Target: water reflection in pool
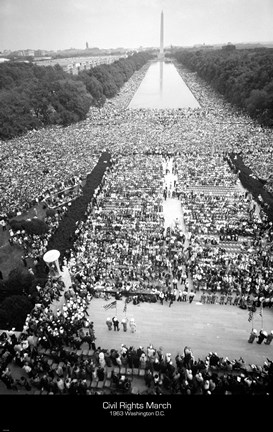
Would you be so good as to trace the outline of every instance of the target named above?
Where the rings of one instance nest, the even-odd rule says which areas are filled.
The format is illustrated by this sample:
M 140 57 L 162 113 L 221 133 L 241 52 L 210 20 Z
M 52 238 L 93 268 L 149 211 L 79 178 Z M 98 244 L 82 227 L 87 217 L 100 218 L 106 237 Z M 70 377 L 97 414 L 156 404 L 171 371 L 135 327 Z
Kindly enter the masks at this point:
M 129 105 L 128 108 L 134 109 L 143 108 L 167 109 L 190 108 L 200 108 L 199 104 L 179 74 L 173 63 L 160 61 L 151 64 L 144 78 Z

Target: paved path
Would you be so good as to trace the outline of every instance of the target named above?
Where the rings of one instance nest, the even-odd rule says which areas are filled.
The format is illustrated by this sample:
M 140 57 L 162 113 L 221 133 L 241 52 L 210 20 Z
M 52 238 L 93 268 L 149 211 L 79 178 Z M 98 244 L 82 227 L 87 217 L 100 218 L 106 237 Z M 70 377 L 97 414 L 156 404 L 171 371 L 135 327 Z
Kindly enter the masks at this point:
M 64 283 L 65 286 L 61 296 L 59 300 L 55 300 L 51 303 L 50 308 L 53 312 L 55 315 L 57 311 L 57 309 L 63 310 L 62 309 L 65 303 L 64 293 L 68 290 L 72 283 L 69 271 L 67 267 L 63 266 L 63 271 L 61 272 L 62 278 L 61 278 Z
M 167 188 L 168 194 L 167 200 L 164 200 L 163 204 L 164 226 L 166 230 L 168 227 L 173 228 L 176 223 L 183 232 L 183 233 L 188 234 L 184 223 L 183 214 L 183 210 L 181 206 L 181 202 L 176 198 L 172 198 L 172 192 L 175 187 L 175 183 L 177 180 L 177 176 L 173 172 L 173 158 L 166 160 L 168 161 L 163 160 L 164 186 Z
M 252 345 L 247 342 L 251 329 L 251 325 L 248 321 L 248 311 L 234 306 L 214 304 L 203 305 L 196 301 L 192 303 L 176 302 L 169 308 L 169 303 L 164 302 L 163 306 L 159 303 L 142 303 L 138 306 L 129 303 L 127 309 L 127 319 L 134 317 L 136 324 L 136 333 L 124 332 L 121 327 L 120 332 L 108 331 L 105 320 L 108 316 L 112 318 L 116 313 L 116 309 L 104 310 L 103 306 L 109 302 L 102 299 L 92 299 L 89 308 L 89 317 L 94 322 L 95 334 L 97 338 L 96 345 L 108 349 L 114 348 L 119 349 L 122 343 L 135 347 L 142 346 L 146 348 L 151 342 L 155 347 L 162 346 L 165 352 L 170 352 L 174 357 L 178 352 L 183 353 L 183 348 L 187 345 L 191 347 L 196 358 L 204 358 L 210 351 L 217 352 L 219 356 L 239 359 L 241 355 L 247 364 L 253 364 L 262 365 L 267 357 L 272 358 L 273 352 L 273 345 L 258 345 L 255 341 Z M 273 309 L 264 309 L 264 329 L 270 331 L 273 327 Z M 123 312 L 124 300 L 118 300 L 117 305 L 117 314 L 119 321 L 125 316 Z M 253 324 L 259 331 L 261 324 L 259 314 L 257 313 Z
M 164 200 L 163 205 L 164 225 L 165 231 L 168 227 L 173 228 L 176 226 L 185 234 L 186 238 L 184 245 L 185 250 L 189 244 L 188 237 L 188 233 L 186 227 L 184 223 L 183 213 L 183 209 L 181 205 L 181 201 L 178 199 L 169 197 Z M 172 196 L 172 190 L 173 192 L 175 182 L 178 178 L 172 173 L 173 163 L 173 158 L 170 158 L 167 162 L 163 161 L 163 171 L 165 174 L 164 178 L 165 182 L 165 186 L 168 192 L 168 196 Z M 188 278 L 189 286 L 190 290 L 193 289 L 193 285 L 192 278 L 190 277 Z M 184 285 L 183 287 L 179 281 L 178 283 L 178 289 L 184 290 Z M 184 268 L 185 271 L 185 265 Z
M 181 202 L 176 198 L 167 198 L 163 203 L 164 226 L 165 228 L 169 227 L 173 228 L 177 219 L 178 225 L 184 232 L 185 229 L 183 221 L 183 216 L 181 206 Z

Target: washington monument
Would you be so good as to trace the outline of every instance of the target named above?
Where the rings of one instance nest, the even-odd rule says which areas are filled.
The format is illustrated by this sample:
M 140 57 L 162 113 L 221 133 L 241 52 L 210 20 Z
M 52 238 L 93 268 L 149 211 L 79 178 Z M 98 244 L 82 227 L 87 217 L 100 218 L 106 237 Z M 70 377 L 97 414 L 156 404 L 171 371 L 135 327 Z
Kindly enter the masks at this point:
M 160 50 L 158 58 L 161 60 L 165 59 L 164 58 L 164 21 L 163 10 L 161 13 L 160 34 Z

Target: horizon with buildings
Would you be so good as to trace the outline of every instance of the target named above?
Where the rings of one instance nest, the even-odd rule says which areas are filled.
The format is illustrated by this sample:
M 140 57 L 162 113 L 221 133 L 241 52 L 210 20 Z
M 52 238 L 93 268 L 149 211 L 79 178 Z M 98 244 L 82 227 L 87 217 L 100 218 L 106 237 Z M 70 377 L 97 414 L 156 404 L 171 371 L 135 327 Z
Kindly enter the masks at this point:
M 164 11 L 166 37 L 164 41 L 166 47 L 170 46 L 181 47 L 192 47 L 198 45 L 223 45 L 229 42 L 233 44 L 254 44 L 269 45 L 273 44 L 273 4 L 272 0 L 216 0 L 149 0 L 103 0 L 46 0 L 27 0 L 23 2 L 19 0 L 1 0 L 0 5 L 0 52 L 33 51 L 55 52 L 66 51 L 72 47 L 76 50 L 92 49 L 105 50 L 123 49 L 128 50 L 146 49 L 150 48 L 154 49 L 158 47 L 158 19 L 160 11 Z
M 150 46 L 128 47 L 105 48 L 91 47 L 86 47 L 81 48 L 69 48 L 53 50 L 46 50 L 38 49 L 36 50 L 29 48 L 17 50 L 13 50 L 6 49 L 0 52 L 0 57 L 6 56 L 29 57 L 43 57 L 49 55 L 60 55 L 65 54 L 70 55 L 74 55 L 77 53 L 80 55 L 98 55 L 113 54 L 118 52 L 123 53 L 139 51 L 156 50 L 160 48 L 157 46 Z M 273 41 L 265 41 L 233 42 L 228 41 L 224 43 L 214 44 L 199 43 L 192 45 L 172 45 L 164 46 L 164 48 L 168 50 L 174 48 L 176 49 L 181 48 L 218 48 L 230 44 L 234 45 L 238 48 L 250 47 L 257 48 L 255 47 L 268 48 L 273 48 Z M 85 45 L 89 43 L 86 41 Z

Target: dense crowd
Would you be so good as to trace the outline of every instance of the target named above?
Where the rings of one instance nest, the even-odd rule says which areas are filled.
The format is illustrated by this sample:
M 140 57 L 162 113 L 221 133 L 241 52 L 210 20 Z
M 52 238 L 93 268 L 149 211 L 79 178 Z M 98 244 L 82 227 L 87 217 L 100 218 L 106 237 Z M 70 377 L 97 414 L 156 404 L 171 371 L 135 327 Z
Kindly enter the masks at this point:
M 31 234 L 26 232 L 26 230 L 22 229 L 15 230 L 9 227 L 9 242 L 11 246 L 17 245 L 21 247 L 24 259 L 30 258 L 34 261 L 40 260 L 47 250 L 48 243 L 51 238 L 58 227 L 60 222 L 67 212 L 71 204 L 69 201 L 67 204 L 57 208 L 53 215 L 49 215 L 44 217 L 44 221 L 48 227 L 48 232 L 41 234 Z M 27 267 L 27 264 L 24 265 Z
M 266 180 L 265 188 L 270 192 L 273 192 L 273 187 L 272 166 L 271 162 L 272 158 L 272 147 L 270 143 L 272 140 L 272 129 L 262 127 L 253 121 L 244 113 L 237 113 L 233 116 L 233 108 L 217 93 L 218 104 L 211 104 L 207 111 L 207 116 L 211 117 L 216 116 L 216 121 L 223 121 L 222 125 L 223 133 L 228 129 L 230 134 L 230 142 L 225 141 L 223 146 L 221 145 L 216 134 L 216 140 L 213 140 L 215 147 L 226 153 L 233 151 L 238 154 L 242 155 L 244 163 L 252 170 L 254 176 L 260 179 Z M 212 88 L 207 84 L 194 73 L 188 72 L 182 69 L 181 66 L 177 65 L 183 79 L 189 86 L 202 106 L 208 107 L 207 101 L 211 100 Z M 222 99 L 222 104 L 219 103 Z
M 135 74 L 124 86 L 117 97 L 108 101 L 101 109 L 92 107 L 86 121 L 64 128 L 50 128 L 30 132 L 23 137 L 0 143 L 2 156 L 1 167 L 2 176 L 1 183 L 2 208 L 1 213 L 18 211 L 27 203 L 41 196 L 56 183 L 70 179 L 72 174 L 85 176 L 92 170 L 102 149 L 107 147 L 113 155 L 120 154 L 142 153 L 148 151 L 179 153 L 211 154 L 212 150 L 221 153 L 235 152 L 242 153 L 246 163 L 261 178 L 269 178 L 271 174 L 271 151 L 272 131 L 259 127 L 244 115 L 239 113 L 212 92 L 209 87 L 199 82 L 195 74 L 179 71 L 201 104 L 201 109 L 189 110 L 165 110 L 127 109 L 128 104 L 146 72 L 148 64 L 139 72 Z
M 117 161 L 111 172 L 107 175 L 103 189 L 96 199 L 96 207 L 90 206 L 86 222 L 81 224 L 77 231 L 77 239 L 75 243 L 75 255 L 69 264 L 72 274 L 83 275 L 90 281 L 103 283 L 106 287 L 119 288 L 127 284 L 132 288 L 138 286 L 156 282 L 161 278 L 160 271 L 167 270 L 168 248 L 165 244 L 164 225 L 162 210 L 162 193 L 159 187 L 162 181 L 160 159 L 139 155 L 135 157 L 125 157 Z
M 63 129 L 53 128 L 30 132 L 25 136 L 0 145 L 3 154 L 1 188 L 2 200 L 1 215 L 5 216 L 22 210 L 26 204 L 45 199 L 53 206 L 63 205 L 63 195 L 56 202 L 52 196 L 66 188 L 74 185 L 92 170 L 101 151 L 106 148 L 112 153 L 113 166 L 105 175 L 103 187 L 95 195 L 86 212 L 86 220 L 78 222 L 73 250 L 67 264 L 73 280 L 70 290 L 65 292 L 65 306 L 54 315 L 49 305 L 63 294 L 62 282 L 50 278 L 43 290 L 38 286 L 38 303 L 30 315 L 19 339 L 9 334 L 2 334 L 2 380 L 13 389 L 21 385 L 14 381 L 8 365 L 12 359 L 25 370 L 28 378 L 22 381 L 24 386 L 32 385 L 52 393 L 89 394 L 87 383 L 96 377 L 105 379 L 105 366 L 125 365 L 129 367 L 145 367 L 145 383 L 152 385 L 159 394 L 163 388 L 176 393 L 194 394 L 267 393 L 272 383 L 272 364 L 269 360 L 264 366 L 238 376 L 231 374 L 233 362 L 210 353 L 205 361 L 195 360 L 190 350 L 172 359 L 171 355 L 150 347 L 146 350 L 123 346 L 120 351 L 96 348 L 93 324 L 88 315 L 88 305 L 96 288 L 127 290 L 152 290 L 159 302 L 161 291 L 169 301 L 168 294 L 175 295 L 175 300 L 185 301 L 190 293 L 189 280 L 193 280 L 194 291 L 203 290 L 202 302 L 215 303 L 218 295 L 221 304 L 231 297 L 230 304 L 246 296 L 246 302 L 259 301 L 271 306 L 273 296 L 272 249 L 271 244 L 273 230 L 263 211 L 259 212 L 251 196 L 242 194 L 237 187 L 237 176 L 233 174 L 225 160 L 225 155 L 231 151 L 242 153 L 245 161 L 257 174 L 270 175 L 270 151 L 272 132 L 261 128 L 226 104 L 192 74 L 179 70 L 200 101 L 201 109 L 191 110 L 135 110 L 126 108 L 148 67 L 144 67 L 140 74 L 135 74 L 115 98 L 100 108 L 92 107 L 87 121 Z M 12 242 L 19 243 L 30 257 L 42 256 L 59 220 L 69 208 L 68 203 L 46 220 L 51 228 L 51 232 L 41 237 L 27 235 L 23 232 L 11 233 Z M 186 231 L 178 223 L 165 231 L 163 212 L 164 199 L 170 191 L 181 201 Z M 83 342 L 87 342 L 94 355 L 84 356 L 66 351 L 64 346 L 79 350 Z M 51 361 L 38 350 L 50 350 Z M 168 171 L 173 173 L 174 183 L 168 184 Z M 216 368 L 229 372 L 222 374 L 215 373 Z M 264 151 L 257 152 L 261 145 Z
M 58 184 L 64 182 L 70 184 L 73 178 L 80 176 L 85 177 L 94 167 L 98 159 L 98 152 L 94 145 L 91 154 L 86 143 L 87 137 L 81 127 L 73 126 L 70 131 L 68 129 L 56 128 L 43 129 L 38 131 L 32 131 L 22 137 L 11 140 L 7 142 L 0 142 L 1 153 L 2 157 L 1 164 L 1 215 L 15 215 L 23 210 L 27 209 L 36 202 L 45 199 L 49 192 L 58 190 Z
M 86 341 L 89 345 L 90 349 L 95 349 L 95 337 L 93 323 L 89 318 L 87 309 L 91 296 L 89 292 L 73 284 L 65 294 L 65 305 L 54 314 L 51 308 L 52 303 L 58 301 L 64 293 L 64 283 L 58 278 L 50 276 L 44 288 L 37 287 L 38 293 L 37 302 L 35 307 L 32 312 L 28 315 L 22 331 L 18 337 L 13 331 L 7 332 L 3 332 L 0 337 L 1 341 L 1 378 L 8 388 L 15 390 L 21 388 L 19 383 L 13 378 L 8 366 L 11 362 L 21 368 L 25 373 L 22 379 L 26 386 L 22 386 L 28 390 L 33 387 L 37 389 L 40 385 L 45 388 L 43 382 L 53 383 L 53 378 L 60 377 L 59 370 L 54 371 L 53 360 L 58 358 L 58 351 L 61 351 L 65 356 L 64 346 L 78 349 Z M 72 354 L 70 362 L 72 370 L 79 357 Z M 39 351 L 40 349 L 49 350 L 50 356 L 46 356 Z M 54 385 L 58 389 L 55 378 Z M 67 361 L 69 358 L 69 354 L 67 354 Z M 50 357 L 51 361 L 47 361 Z
M 74 183 L 74 184 L 65 188 L 65 186 L 60 190 L 47 191 L 42 201 L 44 202 L 47 207 L 51 209 L 55 209 L 68 204 L 78 197 L 82 192 L 82 187 L 81 183 L 77 184 Z
M 269 301 L 273 297 L 272 250 L 271 242 L 272 236 L 272 226 L 264 215 L 251 214 L 249 206 L 251 202 L 242 199 L 238 202 L 235 196 L 227 199 L 215 199 L 209 196 L 188 194 L 183 202 L 187 210 L 185 221 L 191 234 L 189 252 L 189 258 L 187 262 L 187 268 L 192 275 L 198 287 L 202 286 L 204 289 L 255 295 L 264 296 Z M 237 224 L 235 209 L 237 209 Z
M 212 162 L 206 161 L 207 171 L 207 185 L 214 185 L 210 188 L 201 187 L 200 180 L 203 170 L 187 172 L 187 165 L 180 160 L 178 172 L 178 188 L 180 183 L 185 185 L 185 178 L 180 176 L 179 172 L 187 173 L 187 182 L 180 196 L 184 214 L 184 221 L 189 233 L 190 243 L 188 251 L 187 269 L 193 277 L 194 285 L 197 289 L 201 287 L 208 290 L 228 293 L 251 294 L 263 296 L 270 302 L 273 296 L 272 262 L 272 223 L 268 221 L 263 211 L 258 212 L 255 204 L 250 194 L 235 189 L 236 178 L 230 174 L 230 181 L 223 168 L 223 180 Z M 200 186 L 187 191 L 188 185 Z M 227 188 L 224 192 L 222 188 Z M 228 189 L 233 186 L 232 190 Z

